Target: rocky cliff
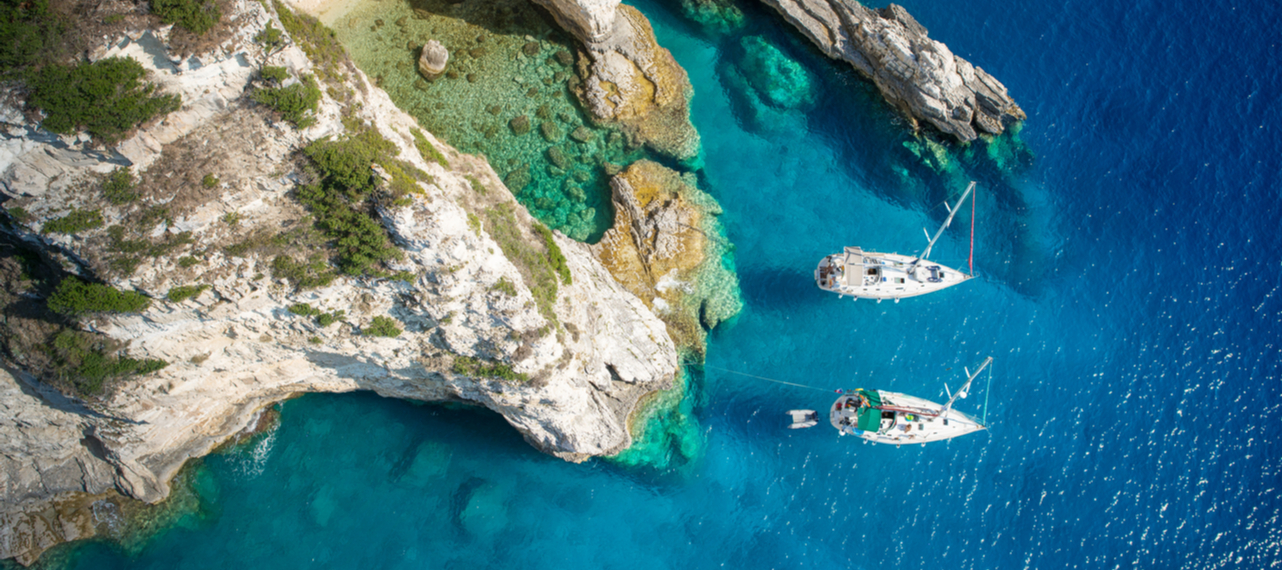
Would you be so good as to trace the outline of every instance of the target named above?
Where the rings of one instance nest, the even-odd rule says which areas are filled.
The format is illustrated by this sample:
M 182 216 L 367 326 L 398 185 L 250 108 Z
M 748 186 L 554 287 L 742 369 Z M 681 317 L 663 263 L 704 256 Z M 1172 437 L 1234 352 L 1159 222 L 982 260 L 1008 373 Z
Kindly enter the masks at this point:
M 2 110 L 6 130 L 0 143 L 0 183 L 11 207 L 26 214 L 13 233 L 54 256 L 70 271 L 155 298 L 150 309 L 136 315 L 102 315 L 82 321 L 85 328 L 127 346 L 129 356 L 169 361 L 165 369 L 127 382 L 88 404 L 63 397 L 20 371 L 0 375 L 4 409 L 0 416 L 0 557 L 29 562 L 50 544 L 85 536 L 87 500 L 110 488 L 151 503 L 167 497 L 169 480 L 189 458 L 201 456 L 251 424 L 259 409 L 298 393 L 370 390 L 389 397 L 478 403 L 504 416 L 534 447 L 571 461 L 615 453 L 630 444 L 628 418 L 642 396 L 670 385 L 678 359 L 663 322 L 611 276 L 586 245 L 539 230 L 483 159 L 457 153 L 425 132 L 357 70 L 320 69 L 294 37 L 269 50 L 252 41 L 268 28 L 283 29 L 278 14 L 256 1 L 233 1 L 234 33 L 211 51 L 181 58 L 168 50 L 166 28 L 108 38 L 92 57 L 132 56 L 143 64 L 163 91 L 183 94 L 182 108 L 110 148 L 95 147 L 86 137 L 55 137 L 26 121 L 16 106 Z M 292 256 L 313 220 L 292 193 L 309 180 L 297 152 L 314 141 L 371 131 L 390 142 L 397 164 L 419 173 L 402 199 L 380 203 L 376 217 L 401 251 L 389 274 L 339 277 L 322 286 L 304 289 L 274 275 L 273 256 Z M 250 101 L 247 92 L 264 66 L 285 67 L 290 77 L 340 76 L 344 85 L 325 89 L 313 124 L 298 130 Z M 129 164 L 141 178 L 139 199 L 126 206 L 104 199 L 99 190 L 103 175 Z M 69 234 L 42 233 L 50 221 L 72 210 L 99 210 L 103 226 Z M 119 270 L 125 243 L 160 244 L 137 269 Z M 536 265 L 560 250 L 564 267 L 549 285 Z M 402 333 L 389 337 L 366 334 L 388 317 Z M 179 286 L 205 286 L 186 300 L 163 299 Z M 396 173 L 380 170 L 384 185 L 405 184 Z M 144 229 L 136 241 L 121 239 L 125 227 Z M 336 323 L 317 322 L 310 311 L 339 316 Z
M 616 0 L 593 0 L 574 2 L 567 0 L 534 0 L 548 9 L 560 24 L 583 42 L 583 49 L 578 60 L 578 84 L 575 91 L 584 107 L 596 122 L 619 126 L 634 144 L 644 144 L 657 152 L 681 161 L 692 161 L 699 154 L 700 138 L 689 118 L 689 100 L 693 91 L 685 71 L 677 64 L 669 51 L 658 45 L 649 22 L 639 11 Z
M 846 61 L 874 82 L 886 99 L 914 122 L 924 121 L 963 142 L 975 139 L 979 133 L 1000 134 L 1011 124 L 1025 119 L 1025 115 L 1001 83 L 983 70 L 956 56 L 943 44 L 929 38 L 926 30 L 903 7 L 893 4 L 878 10 L 870 9 L 853 0 L 762 0 L 778 11 L 828 56 Z

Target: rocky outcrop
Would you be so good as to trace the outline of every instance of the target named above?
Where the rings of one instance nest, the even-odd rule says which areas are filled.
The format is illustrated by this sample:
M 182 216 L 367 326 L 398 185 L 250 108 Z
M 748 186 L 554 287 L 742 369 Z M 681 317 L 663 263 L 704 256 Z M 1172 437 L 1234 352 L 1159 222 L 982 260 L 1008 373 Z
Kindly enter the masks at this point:
M 4 481 L 0 513 L 0 557 L 16 557 L 22 564 L 30 564 L 38 553 L 58 543 L 94 535 L 95 520 L 85 507 L 112 488 L 116 468 L 106 460 L 94 434 L 90 410 L 52 390 L 35 385 L 19 383 L 8 369 L 0 368 L 0 480 Z M 70 498 L 70 504 L 49 501 L 59 497 Z
M 670 334 L 680 346 L 690 347 L 702 355 L 707 330 L 737 314 L 743 306 L 738 296 L 738 279 L 723 263 L 726 246 L 717 217 L 722 211 L 715 200 L 697 188 L 693 175 L 684 176 L 655 162 L 641 160 L 611 179 L 612 198 L 615 208 L 615 222 L 594 249 L 604 265 L 631 291 L 648 304 L 667 323 Z
M 762 0 L 774 8 L 830 57 L 847 61 L 860 72 L 873 80 L 885 98 L 913 121 L 924 121 L 963 142 L 975 139 L 979 133 L 1000 134 L 1011 124 L 1026 119 L 1025 114 L 1009 95 L 1001 83 L 983 70 L 956 56 L 943 44 L 928 38 L 927 31 L 903 7 L 893 4 L 878 10 L 869 9 L 854 0 Z
M 418 62 L 418 68 L 420 72 L 425 78 L 432 79 L 444 72 L 446 66 L 449 58 L 449 54 L 446 48 L 439 42 L 435 40 L 430 40 L 421 48 L 421 52 Z
M 616 22 L 616 10 L 622 0 L 533 0 L 538 4 L 546 8 L 562 28 L 568 31 L 585 43 L 596 43 L 605 41 L 612 31 Z
M 141 200 L 166 210 L 169 219 L 155 225 L 154 237 L 186 232 L 194 243 L 156 256 L 130 276 L 112 279 L 113 286 L 148 293 L 158 300 L 143 314 L 95 318 L 86 326 L 129 345 L 130 357 L 165 359 L 169 367 L 129 382 L 91 407 L 66 401 L 53 392 L 2 376 L 0 523 L 12 533 L 0 533 L 0 558 L 32 559 L 51 541 L 83 537 L 85 498 L 111 487 L 142 501 L 157 502 L 169 494 L 169 481 L 188 459 L 204 455 L 252 423 L 259 409 L 299 393 L 371 390 L 388 397 L 474 403 L 498 412 L 540 450 L 571 461 L 615 453 L 629 445 L 628 417 L 644 395 L 671 386 L 678 354 L 661 321 L 611 275 L 586 245 L 553 234 L 568 272 L 546 310 L 523 264 L 504 253 L 516 247 L 542 252 L 548 245 L 484 159 L 459 154 L 425 132 L 357 71 L 349 76 L 348 103 L 324 97 L 313 126 L 298 132 L 246 102 L 245 89 L 257 66 L 284 66 L 295 76 L 315 71 L 295 44 L 266 54 L 251 41 L 229 42 L 193 67 L 164 67 L 170 57 L 137 57 L 163 89 L 188 93 L 181 110 L 109 150 L 93 150 L 84 140 L 46 135 L 12 113 L 0 149 L 2 191 L 29 214 L 19 237 L 64 255 L 69 267 L 85 273 L 103 266 L 106 228 L 69 235 L 40 235 L 39 225 L 73 207 L 99 207 L 108 226 L 122 223 L 128 213 L 95 195 L 97 176 L 130 163 L 151 179 L 175 181 L 174 190 L 146 195 Z M 289 195 L 302 174 L 293 170 L 295 151 L 315 139 L 344 133 L 354 123 L 376 130 L 395 145 L 396 158 L 427 175 L 408 199 L 383 205 L 378 217 L 404 254 L 392 269 L 406 279 L 340 278 L 327 286 L 303 291 L 271 278 L 272 258 L 257 254 L 231 256 L 226 246 L 278 231 L 308 214 Z M 238 37 L 251 38 L 277 19 L 258 2 L 243 0 L 234 5 L 245 26 Z M 345 310 L 344 321 L 327 327 L 287 309 L 298 302 L 326 311 Z M 391 339 L 360 334 L 375 317 L 391 317 L 404 332 Z M 194 284 L 210 286 L 193 299 L 175 302 L 160 299 L 174 286 Z M 107 53 L 164 50 L 132 38 L 113 40 Z M 441 152 L 440 161 L 424 159 L 417 137 Z M 59 532 L 25 532 L 34 525 L 67 527 Z M 73 505 L 65 516 L 49 515 L 52 505 Z M 203 174 L 218 174 L 214 185 L 201 184 Z
M 658 45 L 648 20 L 638 10 L 622 4 L 613 10 L 613 22 L 603 34 L 579 37 L 584 41 L 583 51 L 578 59 L 578 84 L 573 89 L 595 122 L 619 126 L 633 145 L 645 145 L 657 152 L 681 161 L 693 160 L 699 154 L 700 138 L 689 119 L 689 101 L 693 91 L 686 73 L 676 62 L 669 51 Z M 605 16 L 599 16 L 594 22 L 604 21 Z

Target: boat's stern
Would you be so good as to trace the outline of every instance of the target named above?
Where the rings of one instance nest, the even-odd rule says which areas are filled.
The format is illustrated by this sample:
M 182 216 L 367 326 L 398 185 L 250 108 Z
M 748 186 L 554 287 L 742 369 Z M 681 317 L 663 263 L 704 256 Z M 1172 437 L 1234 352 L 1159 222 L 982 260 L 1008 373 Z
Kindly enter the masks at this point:
M 814 272 L 814 278 L 817 285 L 820 289 L 831 292 L 840 292 L 843 282 L 845 268 L 843 262 L 843 256 L 840 254 L 833 254 L 822 259 L 817 266 Z

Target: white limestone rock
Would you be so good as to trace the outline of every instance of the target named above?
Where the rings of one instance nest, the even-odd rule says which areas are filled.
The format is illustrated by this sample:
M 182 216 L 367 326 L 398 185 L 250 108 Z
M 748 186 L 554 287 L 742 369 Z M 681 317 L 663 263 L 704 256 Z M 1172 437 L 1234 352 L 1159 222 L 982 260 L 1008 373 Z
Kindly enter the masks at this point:
M 1000 134 L 1010 125 L 1025 119 L 1026 115 L 1008 94 L 1006 88 L 989 74 L 956 56 L 943 44 L 927 37 L 927 31 L 903 7 L 893 4 L 878 10 L 868 8 L 853 0 L 762 0 L 776 10 L 831 58 L 844 60 L 873 81 L 887 100 L 915 122 L 922 120 L 963 142 L 975 139 L 978 132 Z
M 430 40 L 422 47 L 420 56 L 418 60 L 418 68 L 420 72 L 425 78 L 432 79 L 444 72 L 449 58 L 449 54 L 446 48 L 439 42 L 435 40 Z
M 663 323 L 608 273 L 585 245 L 555 234 L 573 283 L 561 285 L 554 304 L 555 324 L 541 314 L 523 274 L 485 230 L 470 223 L 467 204 L 476 197 L 468 177 L 478 178 L 489 189 L 486 200 L 511 206 L 518 226 L 528 232 L 533 220 L 513 199 L 484 159 L 457 153 L 428 133 L 422 135 L 449 158 L 450 168 L 424 160 L 414 144 L 418 123 L 358 72 L 352 79 L 357 104 L 344 108 L 325 95 L 315 125 L 302 132 L 270 122 L 243 101 L 251 69 L 266 61 L 307 74 L 312 65 L 293 44 L 267 57 L 247 40 L 240 51 L 178 74 L 166 70 L 167 56 L 143 60 L 157 82 L 184 93 L 182 108 L 109 151 L 97 151 L 42 134 L 34 125 L 23 125 L 0 143 L 1 190 L 22 200 L 35 219 L 22 229 L 23 239 L 61 248 L 71 260 L 95 258 L 93 233 L 55 238 L 35 232 L 40 223 L 89 199 L 75 182 L 129 163 L 139 171 L 155 167 L 167 144 L 214 144 L 204 171 L 226 172 L 213 198 L 185 209 L 166 231 L 186 230 L 208 253 L 202 265 L 180 270 L 173 256 L 161 256 L 114 285 L 160 297 L 173 286 L 204 282 L 211 289 L 184 303 L 158 301 L 143 314 L 98 318 L 89 327 L 128 344 L 132 358 L 163 358 L 171 364 L 160 372 L 133 380 L 91 409 L 22 388 L 0 373 L 0 474 L 0 521 L 45 521 L 36 515 L 57 501 L 110 488 L 151 503 L 167 497 L 170 479 L 187 460 L 204 455 L 251 424 L 263 407 L 299 393 L 371 390 L 388 397 L 476 403 L 498 412 L 538 449 L 571 461 L 616 453 L 631 444 L 627 418 L 644 394 L 669 387 L 679 362 Z M 230 212 L 240 214 L 239 231 L 276 228 L 307 213 L 286 194 L 295 184 L 288 179 L 293 154 L 309 142 L 344 130 L 341 114 L 373 127 L 397 147 L 398 158 L 433 177 L 408 204 L 380 210 L 380 219 L 406 255 L 395 268 L 414 274 L 412 281 L 340 278 L 325 288 L 297 292 L 284 284 L 249 276 L 270 272 L 271 259 L 229 257 L 220 251 L 240 236 L 219 220 Z M 455 373 L 453 364 L 459 355 L 507 365 L 531 380 L 520 382 Z M 52 544 L 0 532 L 0 558 L 29 559 Z M 239 1 L 243 36 L 251 37 L 275 19 L 258 2 Z M 325 328 L 286 309 L 299 301 L 327 311 L 346 310 L 346 321 Z M 405 332 L 391 339 L 358 334 L 376 316 L 391 316 Z M 122 210 L 97 201 L 108 224 L 120 223 Z M 514 285 L 515 296 L 493 288 L 500 278 Z M 23 535 L 75 539 L 76 533 Z M 122 40 L 111 45 L 123 50 L 140 42 Z

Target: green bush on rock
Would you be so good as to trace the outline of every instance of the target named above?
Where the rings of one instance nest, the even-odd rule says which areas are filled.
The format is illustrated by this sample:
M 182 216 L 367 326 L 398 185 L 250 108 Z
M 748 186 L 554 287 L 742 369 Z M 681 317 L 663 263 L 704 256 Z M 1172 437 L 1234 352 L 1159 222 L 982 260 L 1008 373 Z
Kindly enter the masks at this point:
M 457 374 L 480 378 L 494 378 L 518 382 L 525 382 L 529 379 L 527 374 L 517 372 L 509 365 L 505 363 L 488 361 L 460 355 L 455 357 L 452 366 L 452 371 Z
M 198 35 L 202 34 L 212 28 L 221 19 L 221 12 L 214 0 L 151 0 L 150 4 L 152 13 L 158 15 L 164 23 L 176 24 Z
M 194 285 L 190 286 L 183 286 L 175 287 L 169 290 L 167 297 L 170 301 L 177 302 L 181 302 L 197 296 L 204 291 L 209 288 L 209 285 Z
M 134 313 L 143 311 L 150 306 L 151 300 L 142 294 L 131 291 L 120 291 L 107 285 L 87 282 L 75 277 L 69 277 L 63 279 L 47 301 L 47 307 L 56 313 L 73 317 L 85 314 L 98 313 Z
M 76 209 L 62 217 L 50 220 L 43 225 L 41 233 L 56 233 L 73 234 L 101 227 L 105 224 L 99 210 L 84 210 Z
M 361 330 L 362 336 L 377 337 L 396 337 L 400 335 L 402 330 L 392 318 L 384 316 L 375 316 L 370 324 Z
M 298 82 L 282 87 L 261 87 L 253 92 L 252 97 L 255 101 L 279 113 L 282 118 L 300 129 L 308 128 L 316 122 L 314 114 L 319 104 L 321 93 L 316 81 L 311 75 L 304 75 Z M 284 68 L 266 67 L 263 72 L 264 79 L 280 84 L 286 77 Z
M 111 380 L 158 371 L 168 365 L 166 361 L 158 359 L 138 359 L 111 355 L 107 343 L 91 334 L 64 328 L 55 337 L 47 350 L 53 358 L 58 381 L 69 385 L 81 396 L 94 396 L 102 394 L 106 383 Z
M 132 173 L 130 167 L 121 167 L 112 171 L 105 180 L 102 187 L 103 196 L 112 204 L 121 205 L 132 202 L 138 198 L 138 194 L 135 190 Z
M 108 142 L 113 142 L 141 123 L 179 108 L 181 101 L 178 95 L 156 95 L 157 85 L 141 82 L 147 72 L 135 59 L 114 57 L 72 66 L 52 64 L 30 74 L 28 78 L 30 93 L 27 104 L 47 114 L 41 126 L 55 133 L 70 134 L 81 127 L 95 137 Z

